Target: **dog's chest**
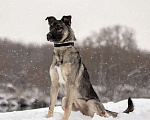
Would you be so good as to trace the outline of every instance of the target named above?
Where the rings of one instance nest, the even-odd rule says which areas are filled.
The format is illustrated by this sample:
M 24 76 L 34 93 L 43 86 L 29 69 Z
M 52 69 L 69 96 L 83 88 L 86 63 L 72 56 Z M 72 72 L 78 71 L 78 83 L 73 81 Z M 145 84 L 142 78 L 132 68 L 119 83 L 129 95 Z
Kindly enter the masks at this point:
M 58 72 L 59 81 L 58 81 L 60 85 L 60 86 L 65 85 L 65 81 L 63 77 L 61 67 L 57 66 L 56 65 L 57 74 Z

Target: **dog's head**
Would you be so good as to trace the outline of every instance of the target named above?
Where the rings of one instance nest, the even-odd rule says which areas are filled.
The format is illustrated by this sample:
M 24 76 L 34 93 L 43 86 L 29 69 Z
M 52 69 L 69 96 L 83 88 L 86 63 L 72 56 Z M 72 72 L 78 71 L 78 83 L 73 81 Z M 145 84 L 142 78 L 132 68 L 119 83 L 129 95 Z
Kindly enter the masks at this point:
M 50 31 L 47 35 L 47 40 L 55 43 L 60 43 L 74 41 L 76 40 L 72 29 L 71 28 L 71 16 L 63 16 L 61 20 L 57 20 L 55 17 L 51 16 L 49 17 L 48 17 L 44 20 L 48 20 L 48 23 L 50 27 Z

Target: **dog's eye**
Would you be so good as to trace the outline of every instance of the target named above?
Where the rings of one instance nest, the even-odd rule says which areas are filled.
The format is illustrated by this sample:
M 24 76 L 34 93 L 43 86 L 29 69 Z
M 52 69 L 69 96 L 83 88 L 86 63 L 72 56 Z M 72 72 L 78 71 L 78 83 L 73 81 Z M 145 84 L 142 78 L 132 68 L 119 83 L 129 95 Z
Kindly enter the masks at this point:
M 56 22 L 52 22 L 50 26 L 51 27 L 55 26 Z

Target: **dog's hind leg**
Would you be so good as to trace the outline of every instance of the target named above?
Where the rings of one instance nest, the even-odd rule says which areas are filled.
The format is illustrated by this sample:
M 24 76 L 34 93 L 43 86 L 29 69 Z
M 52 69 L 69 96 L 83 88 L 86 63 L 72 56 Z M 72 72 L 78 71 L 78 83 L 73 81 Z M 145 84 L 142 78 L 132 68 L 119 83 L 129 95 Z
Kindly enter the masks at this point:
M 51 81 L 50 92 L 50 104 L 48 113 L 46 117 L 49 118 L 49 117 L 53 117 L 53 113 L 54 109 L 58 94 L 59 89 L 58 78 L 59 80 L 58 75 L 56 71 L 56 68 L 55 67 L 51 67 L 50 70 Z
M 64 111 L 65 111 L 65 107 L 67 103 L 66 104 L 67 100 L 66 102 L 66 97 L 63 97 L 62 100 L 61 106 Z
M 61 106 L 64 111 L 65 111 L 65 107 L 67 103 L 65 102 L 67 102 L 66 99 L 67 101 L 66 97 L 63 97 L 62 100 Z M 78 111 L 78 110 L 74 104 L 73 102 L 72 107 L 72 111 Z
M 87 101 L 88 108 L 89 108 L 88 112 L 89 116 L 93 117 L 95 113 L 98 115 L 102 116 L 103 117 L 107 117 L 107 113 L 104 107 L 100 101 L 93 99 L 91 99 Z
M 89 109 L 86 101 L 82 99 L 76 99 L 75 101 L 74 99 L 73 108 L 75 111 L 79 110 L 83 115 L 87 115 L 88 117 L 88 113 Z
M 101 116 L 106 117 L 106 113 L 107 113 L 104 107 L 101 102 L 97 101 L 99 100 L 91 99 L 87 101 L 83 99 L 78 99 L 74 100 L 74 103 L 73 103 L 76 109 L 79 109 L 77 110 L 81 111 L 82 114 L 85 115 L 93 117 L 95 113 Z

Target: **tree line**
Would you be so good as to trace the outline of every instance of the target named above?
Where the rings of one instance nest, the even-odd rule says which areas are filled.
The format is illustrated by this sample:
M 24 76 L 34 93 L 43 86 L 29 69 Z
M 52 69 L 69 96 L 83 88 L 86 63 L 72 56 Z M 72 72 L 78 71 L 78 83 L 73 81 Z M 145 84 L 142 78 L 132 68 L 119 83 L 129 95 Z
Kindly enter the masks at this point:
M 113 100 L 115 101 L 126 98 L 127 96 L 140 97 L 143 95 L 145 97 L 150 97 L 150 95 L 141 91 L 146 89 L 150 91 L 150 53 L 147 51 L 143 51 L 139 49 L 136 43 L 135 33 L 134 30 L 125 26 L 116 25 L 111 27 L 102 28 L 99 32 L 96 32 L 84 39 L 82 43 L 77 43 L 77 46 L 80 52 L 82 58 L 82 62 L 84 63 L 87 68 L 90 75 L 92 85 L 98 85 L 97 89 L 100 97 L 107 96 L 101 99 L 104 101 L 108 101 Z M 0 81 L 5 84 L 10 83 L 14 85 L 22 92 L 26 89 L 31 89 L 32 87 L 36 87 L 41 91 L 48 96 L 49 94 L 50 79 L 49 74 L 49 68 L 52 61 L 53 47 L 50 43 L 40 46 L 38 46 L 31 44 L 27 46 L 23 45 L 20 43 L 15 43 L 7 39 L 0 39 Z M 126 90 L 123 95 L 119 93 L 120 89 L 124 89 Z M 126 86 L 129 86 L 129 88 L 125 89 Z M 119 97 L 113 97 L 117 95 Z M 140 93 L 138 90 L 141 89 Z

